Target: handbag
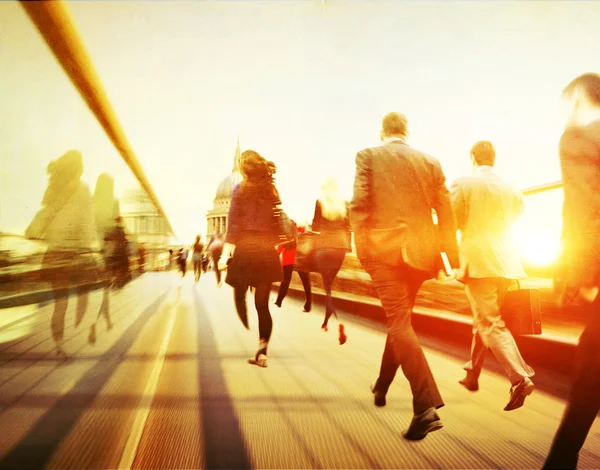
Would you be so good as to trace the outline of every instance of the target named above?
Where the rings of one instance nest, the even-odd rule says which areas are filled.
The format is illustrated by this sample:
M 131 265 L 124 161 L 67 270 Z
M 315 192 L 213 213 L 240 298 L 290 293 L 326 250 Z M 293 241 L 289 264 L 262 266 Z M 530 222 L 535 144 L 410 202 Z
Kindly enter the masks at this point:
M 314 259 L 318 244 L 319 236 L 318 232 L 307 231 L 297 235 L 296 250 L 294 265 L 294 270 L 301 272 L 312 272 L 316 271 L 316 267 Z
M 539 290 L 534 288 L 522 289 L 518 280 L 517 283 L 517 289 L 507 291 L 500 312 L 507 326 L 514 335 L 540 335 L 542 331 L 541 315 Z

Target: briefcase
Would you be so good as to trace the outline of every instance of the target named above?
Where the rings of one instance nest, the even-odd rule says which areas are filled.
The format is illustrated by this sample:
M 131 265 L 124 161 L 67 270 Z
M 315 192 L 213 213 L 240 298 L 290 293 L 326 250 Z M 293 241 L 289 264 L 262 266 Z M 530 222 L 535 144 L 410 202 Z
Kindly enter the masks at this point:
M 514 335 L 540 335 L 542 331 L 539 289 L 520 288 L 520 284 L 517 284 L 518 288 L 507 292 L 501 308 L 501 314 L 507 326 Z

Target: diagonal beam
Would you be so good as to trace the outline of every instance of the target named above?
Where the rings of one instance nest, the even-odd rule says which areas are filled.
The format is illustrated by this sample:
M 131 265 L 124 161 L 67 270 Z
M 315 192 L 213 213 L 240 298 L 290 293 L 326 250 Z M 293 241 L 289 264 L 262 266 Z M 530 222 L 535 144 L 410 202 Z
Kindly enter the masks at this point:
M 175 235 L 167 216 L 146 176 L 142 167 L 134 153 L 111 105 L 97 73 L 76 28 L 66 4 L 63 0 L 57 1 L 20 1 L 20 3 L 41 34 L 54 55 L 108 136 L 111 141 L 148 195 L 167 224 L 171 234 Z

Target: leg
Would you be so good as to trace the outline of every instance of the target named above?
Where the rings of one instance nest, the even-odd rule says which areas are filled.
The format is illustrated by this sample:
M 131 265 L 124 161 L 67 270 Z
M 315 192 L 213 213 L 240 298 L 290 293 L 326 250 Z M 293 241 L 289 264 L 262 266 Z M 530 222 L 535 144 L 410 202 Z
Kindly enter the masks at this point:
M 312 305 L 312 295 L 311 286 L 310 273 L 304 272 L 298 272 L 298 276 L 299 275 L 302 282 L 305 293 L 306 298 L 304 306 L 304 310 L 307 312 L 310 312 Z
M 325 316 L 324 321 L 322 327 L 326 328 L 329 320 L 332 315 L 337 315 L 333 302 L 332 291 L 332 285 L 335 278 L 336 273 L 331 270 L 326 270 L 321 273 L 323 281 L 324 288 L 326 293 L 326 303 Z
M 500 307 L 509 285 L 509 281 L 502 279 L 487 278 L 483 279 L 469 279 L 466 283 L 465 291 L 472 307 L 476 325 L 476 338 L 478 335 L 482 343 L 477 343 L 472 360 L 472 370 L 477 375 L 481 370 L 485 348 L 489 347 L 506 372 L 512 384 L 516 384 L 534 375 L 533 369 L 526 364 L 519 351 L 511 332 L 506 326 L 500 314 Z
M 576 469 L 579 453 L 586 439 L 590 429 L 600 409 L 600 396 L 598 392 L 600 385 L 600 295 L 590 307 L 590 321 L 581 336 L 578 345 L 574 380 L 572 385 L 568 403 L 560 425 L 555 436 L 551 449 L 543 468 L 548 469 Z
M 290 283 L 292 278 L 293 270 L 293 265 L 283 266 L 283 279 L 280 285 L 278 296 L 275 303 L 278 307 L 280 307 L 288 292 Z
M 444 404 L 418 339 L 411 324 L 411 314 L 417 292 L 426 276 L 417 271 L 407 268 L 397 268 L 370 261 L 365 261 L 364 266 L 370 275 L 387 316 L 388 332 L 388 341 L 382 362 L 382 372 L 378 384 L 383 387 L 388 387 L 398 367 L 401 366 L 404 374 L 409 381 L 413 395 L 413 407 L 415 415 L 420 415 L 432 408 L 441 408 Z
M 271 336 L 273 324 L 271 314 L 270 314 L 268 301 L 271 288 L 271 284 L 267 284 L 265 285 L 260 285 L 255 287 L 255 305 L 258 313 L 259 331 L 260 341 L 262 346 L 258 353 L 267 354 L 267 346 Z
M 77 301 L 76 314 L 76 321 L 75 326 L 77 327 L 81 322 L 87 310 L 88 303 L 89 299 L 89 294 L 85 289 L 80 289 L 78 293 Z

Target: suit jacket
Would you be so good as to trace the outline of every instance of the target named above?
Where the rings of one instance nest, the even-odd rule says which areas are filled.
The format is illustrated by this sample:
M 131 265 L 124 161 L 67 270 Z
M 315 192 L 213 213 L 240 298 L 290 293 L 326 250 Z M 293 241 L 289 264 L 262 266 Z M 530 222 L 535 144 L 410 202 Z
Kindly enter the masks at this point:
M 395 242 L 402 251 L 403 262 L 432 276 L 442 267 L 440 251 L 446 252 L 452 267 L 458 267 L 458 251 L 456 239 L 456 228 L 445 177 L 438 160 L 412 148 L 402 141 L 394 141 L 378 147 L 364 149 L 357 154 L 353 198 L 350 204 L 350 221 L 355 234 L 355 241 L 359 258 L 373 258 L 382 247 L 369 246 L 368 237 L 370 231 L 381 229 L 399 229 L 402 234 Z M 434 223 L 432 209 L 436 213 L 438 221 L 437 228 Z
M 351 238 L 350 225 L 348 216 L 342 219 L 334 220 L 329 220 L 323 216 L 321 204 L 317 199 L 315 206 L 315 211 L 311 227 L 313 231 L 320 232 L 317 248 L 326 248 L 343 249 L 347 251 L 351 251 Z
M 600 279 L 600 120 L 583 127 L 572 127 L 567 129 L 561 138 L 559 150 L 564 193 L 563 214 L 563 228 L 562 239 L 564 250 L 561 264 L 563 269 L 561 276 L 570 285 L 578 287 L 589 287 L 599 285 Z
M 479 278 L 498 277 L 512 279 L 518 279 L 526 277 L 519 255 L 510 240 L 510 229 L 512 224 L 523 213 L 524 207 L 523 197 L 520 191 L 514 188 L 496 175 L 493 168 L 489 166 L 481 166 L 476 169 L 475 174 L 457 179 L 451 186 L 452 204 L 458 227 L 461 232 L 460 253 L 461 269 L 466 277 Z

